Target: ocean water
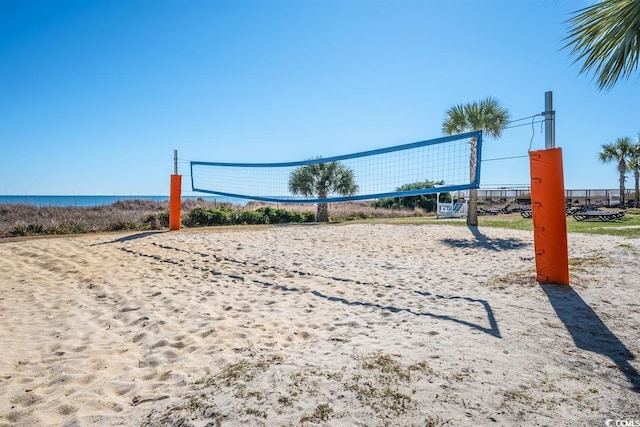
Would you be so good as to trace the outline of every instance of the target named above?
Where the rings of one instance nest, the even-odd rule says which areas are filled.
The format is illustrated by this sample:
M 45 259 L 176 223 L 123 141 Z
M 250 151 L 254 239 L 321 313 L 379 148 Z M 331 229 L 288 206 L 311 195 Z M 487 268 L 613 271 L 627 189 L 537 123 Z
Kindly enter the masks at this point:
M 169 201 L 169 195 L 158 196 L 150 195 L 0 195 L 0 204 L 26 204 L 35 206 L 78 207 L 106 206 L 112 204 L 118 201 L 129 200 L 162 201 Z M 212 202 L 227 203 L 246 204 L 246 200 L 214 196 L 183 196 L 182 200 L 190 199 L 195 200 L 200 198 Z

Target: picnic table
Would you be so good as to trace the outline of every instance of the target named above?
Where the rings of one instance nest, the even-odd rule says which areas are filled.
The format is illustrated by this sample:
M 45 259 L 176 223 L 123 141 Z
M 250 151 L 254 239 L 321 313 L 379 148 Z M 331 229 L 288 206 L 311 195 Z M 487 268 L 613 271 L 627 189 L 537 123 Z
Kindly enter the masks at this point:
M 500 213 L 501 213 L 501 209 L 500 209 L 481 208 L 477 210 L 478 215 L 484 216 L 485 215 L 496 215 Z
M 590 211 L 577 212 L 572 215 L 577 221 L 600 221 L 607 222 L 615 220 L 620 219 L 625 215 L 624 211 L 612 212 L 614 211 L 592 210 L 588 210 Z
M 520 211 L 520 213 L 523 218 L 532 218 L 532 210 L 530 209 L 524 209 Z

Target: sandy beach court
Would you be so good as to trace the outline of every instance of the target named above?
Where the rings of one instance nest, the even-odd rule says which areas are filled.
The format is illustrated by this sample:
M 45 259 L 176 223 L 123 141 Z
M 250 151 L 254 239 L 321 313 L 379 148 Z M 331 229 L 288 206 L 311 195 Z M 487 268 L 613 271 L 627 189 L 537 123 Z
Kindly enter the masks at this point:
M 210 229 L 34 239 L 0 243 L 0 426 L 270 426 L 605 425 L 606 420 L 640 420 L 640 239 L 569 234 L 571 286 L 536 284 L 532 232 L 445 225 L 350 224 Z

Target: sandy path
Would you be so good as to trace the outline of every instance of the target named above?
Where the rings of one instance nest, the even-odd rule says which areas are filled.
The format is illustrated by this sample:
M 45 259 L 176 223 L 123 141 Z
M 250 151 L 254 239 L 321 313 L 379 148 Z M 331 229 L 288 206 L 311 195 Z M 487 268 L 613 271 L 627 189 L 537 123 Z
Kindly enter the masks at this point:
M 535 284 L 531 232 L 485 228 L 474 231 L 459 226 L 373 225 L 356 224 L 339 226 L 288 226 L 245 230 L 227 229 L 46 239 L 0 243 L 0 397 L 0 425 L 36 426 L 163 425 L 443 425 L 476 424 L 604 425 L 606 419 L 640 419 L 640 315 L 638 274 L 640 241 L 603 236 L 570 235 L 572 287 Z

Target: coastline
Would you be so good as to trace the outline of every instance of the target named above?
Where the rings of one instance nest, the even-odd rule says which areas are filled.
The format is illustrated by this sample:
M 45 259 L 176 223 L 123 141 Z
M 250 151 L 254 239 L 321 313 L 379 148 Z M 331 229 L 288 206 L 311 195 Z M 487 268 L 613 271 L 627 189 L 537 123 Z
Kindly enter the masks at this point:
M 119 202 L 129 202 L 133 201 L 152 202 L 159 202 L 163 203 L 169 201 L 169 195 L 0 195 L 0 206 L 7 205 L 20 204 L 39 207 L 104 207 Z M 182 202 L 202 200 L 203 202 L 218 203 L 247 203 L 240 200 L 232 200 L 228 198 L 206 195 L 183 195 L 181 198 Z

